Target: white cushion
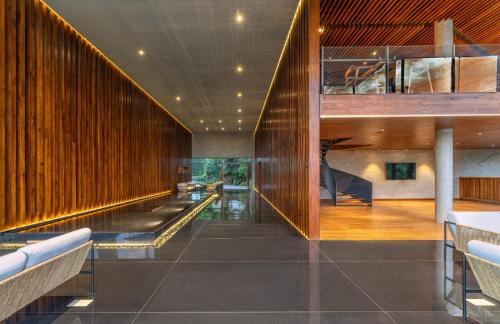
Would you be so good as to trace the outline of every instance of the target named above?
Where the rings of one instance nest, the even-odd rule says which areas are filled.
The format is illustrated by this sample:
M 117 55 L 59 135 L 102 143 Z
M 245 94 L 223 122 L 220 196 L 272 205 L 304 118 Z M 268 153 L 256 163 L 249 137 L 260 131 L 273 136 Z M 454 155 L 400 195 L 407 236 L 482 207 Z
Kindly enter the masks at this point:
M 44 241 L 29 245 L 19 249 L 18 251 L 24 253 L 27 257 L 27 261 L 25 267 L 25 269 L 48 260 L 82 245 L 90 240 L 91 229 L 85 228 L 58 236 Z
M 470 254 L 495 263 L 500 264 L 500 246 L 498 245 L 485 242 L 474 240 L 468 242 L 468 249 Z
M 10 277 L 24 270 L 27 259 L 26 255 L 20 252 L 15 252 L 0 257 L 0 281 Z
M 487 231 L 493 232 L 500 233 L 500 212 L 494 211 L 490 211 L 486 212 L 448 212 L 447 217 L 448 221 L 461 225 Z M 452 231 L 454 230 L 452 227 Z

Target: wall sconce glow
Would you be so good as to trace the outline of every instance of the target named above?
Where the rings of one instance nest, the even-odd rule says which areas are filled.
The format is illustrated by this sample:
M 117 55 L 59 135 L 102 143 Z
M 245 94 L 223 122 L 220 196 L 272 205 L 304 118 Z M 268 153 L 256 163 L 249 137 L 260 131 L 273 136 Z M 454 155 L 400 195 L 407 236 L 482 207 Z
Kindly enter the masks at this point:
M 180 100 L 181 102 L 181 97 L 180 96 L 176 96 L 175 100 L 179 102 Z
M 321 35 L 324 31 L 324 28 L 322 27 L 321 26 L 318 30 L 318 31 Z
M 244 17 L 238 10 L 235 17 L 236 22 L 240 24 L 244 21 Z
M 241 127 L 238 127 L 238 130 L 241 131 Z
M 372 55 L 375 56 L 377 55 L 377 51 L 373 51 Z
M 241 113 L 242 111 L 241 107 L 240 109 L 239 107 L 237 110 L 238 113 Z
M 381 128 L 380 131 L 383 132 L 386 130 L 383 128 Z
M 236 71 L 239 73 L 242 73 L 244 69 L 243 70 L 243 66 L 239 65 L 236 67 Z
M 137 53 L 138 53 L 139 56 L 144 56 L 145 55 L 145 51 L 143 49 L 139 49 Z
M 203 119 L 199 121 L 201 122 L 199 123 L 202 123 L 203 125 L 204 121 Z
M 238 98 L 241 98 L 243 96 L 242 92 L 238 92 L 237 95 Z
M 218 123 L 222 123 L 222 120 L 218 120 Z
M 495 147 L 497 145 L 495 144 L 491 144 L 491 147 Z
M 221 131 L 224 131 L 226 129 L 223 127 L 222 126 Z
M 242 122 L 241 118 L 240 120 L 239 118 L 238 123 L 241 124 Z
M 207 127 L 204 129 L 207 131 L 209 131 L 209 128 Z

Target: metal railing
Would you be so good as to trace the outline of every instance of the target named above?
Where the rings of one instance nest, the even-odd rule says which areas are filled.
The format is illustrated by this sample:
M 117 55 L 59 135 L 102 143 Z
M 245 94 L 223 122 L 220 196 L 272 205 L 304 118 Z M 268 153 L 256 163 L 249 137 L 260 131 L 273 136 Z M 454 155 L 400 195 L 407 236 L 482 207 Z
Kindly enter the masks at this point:
M 383 46 L 361 47 L 321 47 L 321 90 L 323 94 L 377 94 L 400 93 L 464 93 L 487 92 L 500 92 L 500 45 L 493 45 L 459 45 L 438 47 L 433 45 L 413 46 Z

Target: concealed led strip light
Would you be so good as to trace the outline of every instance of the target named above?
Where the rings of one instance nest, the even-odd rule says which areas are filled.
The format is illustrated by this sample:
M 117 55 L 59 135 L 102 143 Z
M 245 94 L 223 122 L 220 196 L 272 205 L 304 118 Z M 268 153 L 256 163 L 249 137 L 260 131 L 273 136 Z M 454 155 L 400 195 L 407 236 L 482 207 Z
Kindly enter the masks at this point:
M 68 22 L 43 0 L 39 0 L 42 4 L 46 6 L 50 12 L 51 12 L 57 17 L 65 24 L 93 49 L 99 54 L 110 64 L 115 68 L 127 79 L 132 83 L 163 110 L 189 132 L 192 134 L 192 131 L 185 125 L 176 117 L 161 104 L 150 94 L 136 82 L 132 78 L 113 62 L 100 50 L 94 45 L 83 35 L 75 28 L 70 24 Z
M 94 247 L 98 249 L 115 249 L 138 248 L 158 248 L 160 247 L 177 233 L 180 229 L 194 218 L 214 200 L 220 197 L 218 194 L 214 193 L 204 201 L 193 209 L 190 212 L 183 216 L 177 222 L 167 229 L 151 243 L 94 243 Z
M 269 87 L 258 119 L 256 127 L 254 131 L 254 137 L 257 131 L 265 109 L 265 107 L 269 98 L 271 90 L 272 89 L 279 69 L 287 47 L 290 39 L 291 33 L 295 25 L 296 20 L 302 4 L 302 0 L 299 0 L 294 16 L 283 47 L 275 70 Z
M 255 191 L 269 204 L 277 211 L 280 216 L 281 216 L 306 239 L 309 240 L 309 239 L 305 233 L 288 219 L 281 211 L 278 207 L 277 207 L 269 200 L 259 191 L 255 188 L 254 187 L 254 191 Z
M 0 233 L 15 232 L 26 230 L 31 228 L 50 224 L 56 222 L 94 213 L 106 210 L 110 210 L 123 207 L 140 201 L 154 198 L 170 194 L 173 192 L 169 190 L 166 191 L 150 195 L 140 197 L 128 200 L 113 204 L 110 204 L 91 209 L 69 214 L 64 215 L 24 225 L 10 228 L 0 231 Z
M 350 118 L 395 118 L 402 117 L 400 118 L 417 117 L 491 117 L 500 116 L 500 114 L 491 114 L 487 113 L 485 114 L 398 114 L 400 115 L 392 114 L 356 115 L 321 115 L 320 117 L 321 119 Z

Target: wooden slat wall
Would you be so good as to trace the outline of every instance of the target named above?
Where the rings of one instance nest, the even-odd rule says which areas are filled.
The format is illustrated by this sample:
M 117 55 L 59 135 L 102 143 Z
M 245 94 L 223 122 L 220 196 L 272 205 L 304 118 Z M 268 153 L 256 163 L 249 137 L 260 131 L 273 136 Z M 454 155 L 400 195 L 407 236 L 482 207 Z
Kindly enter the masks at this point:
M 312 239 L 319 239 L 319 62 L 319 0 L 304 0 L 300 4 L 286 45 L 263 109 L 264 109 L 255 134 L 256 176 L 257 181 L 256 188 L 266 198 L 300 231 L 306 236 Z
M 500 177 L 460 177 L 459 180 L 459 194 L 461 199 L 473 200 L 489 202 L 500 203 Z
M 174 189 L 177 182 L 187 180 L 189 175 L 177 175 L 177 166 L 189 166 L 191 155 L 191 134 L 138 86 L 44 4 L 38 0 L 0 0 L 0 230 L 44 220 Z

